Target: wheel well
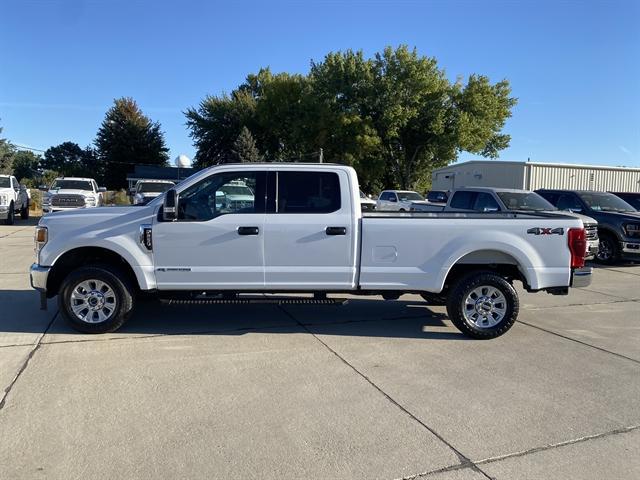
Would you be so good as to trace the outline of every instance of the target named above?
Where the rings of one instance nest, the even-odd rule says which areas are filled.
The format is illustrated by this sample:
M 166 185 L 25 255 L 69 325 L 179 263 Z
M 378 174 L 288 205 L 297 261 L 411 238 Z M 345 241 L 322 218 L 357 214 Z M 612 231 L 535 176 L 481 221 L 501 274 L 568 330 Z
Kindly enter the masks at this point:
M 53 265 L 47 280 L 47 296 L 52 297 L 58 294 L 60 286 L 68 274 L 80 266 L 85 266 L 99 264 L 117 267 L 127 278 L 133 287 L 137 288 L 138 284 L 137 279 L 133 270 L 127 261 L 120 255 L 110 250 L 99 247 L 82 247 L 65 252 Z
M 528 283 L 519 267 L 517 260 L 510 255 L 499 251 L 486 250 L 469 253 L 458 260 L 450 269 L 445 280 L 444 285 L 443 292 L 447 291 L 460 278 L 472 272 L 479 271 L 488 271 L 496 273 L 503 277 L 511 283 L 514 280 L 520 280 L 527 289 Z
M 599 227 L 598 230 L 598 235 L 599 237 L 606 236 L 610 236 L 614 238 L 616 240 L 618 240 L 618 235 L 612 230 L 608 228 Z

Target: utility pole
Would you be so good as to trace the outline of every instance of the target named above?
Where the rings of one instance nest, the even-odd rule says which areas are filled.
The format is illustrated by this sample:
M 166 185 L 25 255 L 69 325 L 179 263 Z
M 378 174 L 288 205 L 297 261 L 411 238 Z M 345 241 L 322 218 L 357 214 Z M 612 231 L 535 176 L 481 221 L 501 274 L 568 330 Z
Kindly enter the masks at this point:
M 320 148 L 319 155 L 319 163 L 323 163 L 323 148 Z

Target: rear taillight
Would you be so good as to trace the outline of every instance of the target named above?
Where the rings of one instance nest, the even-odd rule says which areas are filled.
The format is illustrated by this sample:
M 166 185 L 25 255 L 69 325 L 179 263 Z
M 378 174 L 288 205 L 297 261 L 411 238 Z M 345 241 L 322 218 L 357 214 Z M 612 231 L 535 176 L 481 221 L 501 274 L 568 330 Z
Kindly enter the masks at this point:
M 571 254 L 571 268 L 580 268 L 584 267 L 585 263 L 584 257 L 587 249 L 586 232 L 584 228 L 571 228 L 568 232 L 568 244 Z

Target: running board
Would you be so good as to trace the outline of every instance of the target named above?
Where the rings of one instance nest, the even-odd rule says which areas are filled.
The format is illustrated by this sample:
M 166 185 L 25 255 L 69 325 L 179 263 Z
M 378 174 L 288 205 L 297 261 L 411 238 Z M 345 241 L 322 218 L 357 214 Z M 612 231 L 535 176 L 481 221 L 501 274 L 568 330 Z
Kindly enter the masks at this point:
M 347 303 L 349 299 L 343 298 L 318 299 L 310 298 L 279 298 L 257 297 L 249 298 L 234 298 L 230 299 L 220 298 L 174 299 L 172 298 L 160 298 L 160 302 L 167 305 L 219 305 L 223 304 L 230 305 L 247 305 L 260 304 L 283 305 L 343 305 Z

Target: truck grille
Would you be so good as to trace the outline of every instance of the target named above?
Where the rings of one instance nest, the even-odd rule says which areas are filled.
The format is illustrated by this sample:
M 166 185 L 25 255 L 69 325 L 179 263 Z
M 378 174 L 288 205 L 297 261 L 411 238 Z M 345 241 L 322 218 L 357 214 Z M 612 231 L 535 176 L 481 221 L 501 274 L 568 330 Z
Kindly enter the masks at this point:
M 58 207 L 85 207 L 85 202 L 84 197 L 80 195 L 66 194 L 59 194 L 52 197 L 51 206 Z
M 586 237 L 587 240 L 598 240 L 597 225 L 593 224 L 587 224 L 589 225 L 585 225 Z

